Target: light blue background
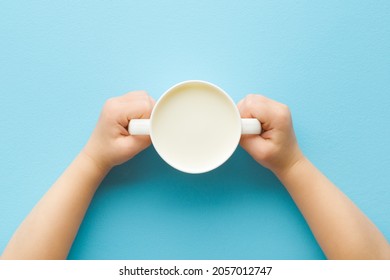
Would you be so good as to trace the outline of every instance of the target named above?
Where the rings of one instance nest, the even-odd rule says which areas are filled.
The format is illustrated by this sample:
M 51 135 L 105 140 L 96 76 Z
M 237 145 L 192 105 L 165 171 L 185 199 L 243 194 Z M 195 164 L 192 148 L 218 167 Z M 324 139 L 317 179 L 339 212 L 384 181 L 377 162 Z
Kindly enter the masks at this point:
M 156 99 L 171 85 L 186 79 L 204 79 L 219 85 L 237 101 L 249 93 L 261 93 L 290 106 L 298 139 L 304 153 L 369 216 L 389 239 L 390 235 L 390 15 L 390 1 L 96 1 L 9 1 L 0 2 L 0 251 L 4 248 L 11 235 L 30 210 L 82 148 L 93 129 L 104 101 L 132 90 L 145 89 Z M 300 213 L 285 190 L 272 173 L 260 166 L 240 148 L 227 163 L 215 171 L 202 175 L 189 175 L 173 170 L 150 148 L 129 162 L 111 171 L 96 194 L 69 255 L 70 259 L 323 259 L 324 256 Z

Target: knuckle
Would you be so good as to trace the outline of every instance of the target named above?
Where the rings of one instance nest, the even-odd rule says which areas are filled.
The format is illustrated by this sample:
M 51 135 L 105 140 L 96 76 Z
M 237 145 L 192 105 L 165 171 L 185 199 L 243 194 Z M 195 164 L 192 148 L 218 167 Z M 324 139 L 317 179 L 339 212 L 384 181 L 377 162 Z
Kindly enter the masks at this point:
M 278 111 L 278 115 L 280 119 L 284 121 L 288 121 L 291 117 L 291 113 L 289 107 L 287 105 L 283 104 L 281 104 L 279 109 Z
M 143 97 L 147 97 L 148 95 L 146 91 L 144 90 L 141 90 L 137 91 L 138 94 Z
M 250 94 L 246 99 L 245 106 L 249 112 L 256 112 L 258 109 L 258 105 L 260 101 L 261 103 L 261 96 L 253 94 Z
M 256 95 L 254 94 L 249 94 L 245 99 L 245 104 L 248 108 L 252 108 L 256 102 Z
M 248 94 L 245 99 L 246 104 L 248 105 L 252 105 L 260 101 L 258 100 L 262 98 L 261 97 L 260 95 L 252 94 Z
M 266 99 L 266 97 L 260 94 L 252 94 L 254 93 L 248 95 L 248 99 L 255 102 L 264 102 Z
M 104 109 L 110 111 L 114 109 L 117 103 L 117 102 L 116 98 L 110 98 L 108 99 L 107 99 L 104 105 Z
M 147 98 L 143 99 L 140 103 L 140 109 L 144 112 L 148 112 L 148 113 L 150 112 L 152 108 L 151 103 L 149 99 L 150 98 Z
M 263 96 L 258 94 L 248 94 L 245 99 L 246 106 L 250 107 L 251 108 L 255 107 L 257 104 L 261 103 L 265 103 L 266 101 L 266 97 Z
M 245 97 L 249 100 L 255 99 L 258 95 L 251 93 L 252 94 L 249 94 Z

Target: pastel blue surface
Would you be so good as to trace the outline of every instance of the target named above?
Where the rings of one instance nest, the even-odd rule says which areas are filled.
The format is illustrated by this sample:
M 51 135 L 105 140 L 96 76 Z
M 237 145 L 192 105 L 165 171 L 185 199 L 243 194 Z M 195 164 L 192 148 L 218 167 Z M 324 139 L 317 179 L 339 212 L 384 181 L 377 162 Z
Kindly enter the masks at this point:
M 0 2 L 0 244 L 1 252 L 19 224 L 84 145 L 94 127 L 104 100 L 132 90 L 145 89 L 156 99 L 173 84 L 188 79 L 203 79 L 214 83 L 225 89 L 236 102 L 249 93 L 261 93 L 290 106 L 299 143 L 306 155 L 368 215 L 390 240 L 390 78 L 390 1 L 54 1 L 8 1 Z M 288 194 L 272 173 L 260 166 L 240 148 L 226 164 L 214 171 L 201 175 L 188 175 L 172 169 L 150 148 L 129 162 L 111 171 L 96 194 L 69 255 L 69 259 L 324 259 L 323 254 L 303 218 Z

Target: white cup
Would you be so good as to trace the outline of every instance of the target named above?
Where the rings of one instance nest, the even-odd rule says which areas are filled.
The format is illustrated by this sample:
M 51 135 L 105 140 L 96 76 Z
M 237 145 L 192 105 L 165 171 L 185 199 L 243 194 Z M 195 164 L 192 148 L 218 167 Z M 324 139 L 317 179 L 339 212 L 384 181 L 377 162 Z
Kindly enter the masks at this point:
M 129 134 L 134 135 L 149 135 L 156 151 L 168 164 L 177 169 L 184 172 L 196 174 L 210 171 L 222 165 L 233 153 L 237 147 L 242 134 L 261 134 L 261 125 L 257 119 L 241 119 L 239 112 L 234 102 L 226 92 L 214 84 L 199 80 L 189 80 L 177 84 L 168 89 L 160 98 L 154 106 L 150 119 L 132 119 L 129 124 Z

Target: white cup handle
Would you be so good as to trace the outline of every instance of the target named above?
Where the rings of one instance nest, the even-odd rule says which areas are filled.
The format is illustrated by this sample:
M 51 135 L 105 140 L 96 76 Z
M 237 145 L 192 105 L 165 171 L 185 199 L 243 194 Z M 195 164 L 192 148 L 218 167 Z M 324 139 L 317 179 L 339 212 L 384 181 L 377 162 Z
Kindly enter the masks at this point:
M 149 135 L 150 133 L 150 119 L 131 119 L 129 123 L 128 130 L 131 135 Z
M 149 135 L 150 133 L 150 119 L 131 119 L 128 128 L 129 133 L 132 135 Z M 246 134 L 259 135 L 261 132 L 261 127 L 260 123 L 257 119 L 253 118 L 245 118 L 241 119 L 241 134 Z
M 241 121 L 241 134 L 247 134 L 258 135 L 260 134 L 262 130 L 260 122 L 255 118 L 242 118 Z

